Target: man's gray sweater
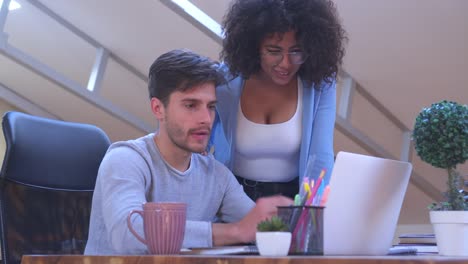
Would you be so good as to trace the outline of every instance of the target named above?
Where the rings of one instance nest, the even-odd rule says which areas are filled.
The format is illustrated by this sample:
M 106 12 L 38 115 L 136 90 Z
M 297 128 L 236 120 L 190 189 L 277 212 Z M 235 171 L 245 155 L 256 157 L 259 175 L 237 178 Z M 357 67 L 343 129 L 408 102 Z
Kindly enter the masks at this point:
M 146 246 L 136 239 L 127 226 L 127 215 L 133 210 L 142 208 L 142 204 L 146 202 L 182 202 L 187 203 L 187 219 L 183 247 L 209 247 L 213 246 L 212 237 L 212 221 L 235 222 L 243 218 L 253 207 L 254 203 L 243 191 L 241 186 L 230 171 L 223 165 L 214 159 L 212 155 L 205 156 L 198 154 L 192 154 L 189 169 L 184 172 L 178 171 L 164 161 L 153 139 L 154 134 L 150 134 L 139 139 L 115 143 L 110 146 L 100 166 L 93 198 L 88 241 L 84 254 L 93 255 L 146 254 L 147 250 Z M 143 237 L 143 219 L 136 214 L 132 219 L 133 226 Z

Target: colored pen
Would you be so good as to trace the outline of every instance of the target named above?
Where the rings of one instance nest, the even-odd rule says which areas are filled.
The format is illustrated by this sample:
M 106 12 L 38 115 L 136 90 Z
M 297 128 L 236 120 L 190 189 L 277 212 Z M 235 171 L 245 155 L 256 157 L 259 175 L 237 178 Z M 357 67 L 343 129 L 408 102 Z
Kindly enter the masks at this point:
M 325 188 L 324 192 L 320 201 L 320 206 L 325 206 L 325 205 L 327 201 L 330 190 L 330 186 L 328 184 Z
M 312 191 L 312 197 L 315 197 L 316 194 L 318 189 L 320 186 L 323 178 L 325 174 L 325 169 L 322 169 L 322 170 L 319 177 L 316 182 L 314 187 Z
M 300 196 L 299 194 L 296 194 L 294 198 L 294 206 L 299 206 L 301 205 L 301 201 Z
M 301 197 L 306 196 L 304 193 L 306 191 L 304 185 L 305 183 L 309 182 L 309 177 L 306 176 L 304 177 L 299 190 L 299 194 Z
M 315 196 L 314 197 L 313 201 L 313 205 L 319 205 L 321 200 L 321 198 L 324 192 L 325 187 L 324 182 L 325 181 L 322 181 L 320 187 L 319 187 L 317 192 Z

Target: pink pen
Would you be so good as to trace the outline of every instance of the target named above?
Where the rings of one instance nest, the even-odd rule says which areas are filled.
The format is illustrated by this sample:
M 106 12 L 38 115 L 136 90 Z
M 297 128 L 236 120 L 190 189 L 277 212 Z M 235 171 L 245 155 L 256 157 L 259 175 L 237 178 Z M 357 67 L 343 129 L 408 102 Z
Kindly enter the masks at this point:
M 320 201 L 320 206 L 325 206 L 325 205 L 327 201 L 330 190 L 330 186 L 328 184 L 325 188 L 324 192 Z

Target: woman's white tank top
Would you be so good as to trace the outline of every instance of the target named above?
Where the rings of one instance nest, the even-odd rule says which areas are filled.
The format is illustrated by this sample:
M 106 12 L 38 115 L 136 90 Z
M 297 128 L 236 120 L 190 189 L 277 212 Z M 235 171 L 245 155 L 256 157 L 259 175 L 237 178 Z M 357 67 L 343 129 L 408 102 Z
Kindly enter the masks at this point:
M 236 139 L 233 172 L 236 175 L 251 180 L 266 182 L 287 182 L 292 180 L 298 176 L 299 156 L 302 132 L 302 82 L 298 78 L 298 97 L 296 110 L 293 116 L 288 120 L 282 123 L 272 124 L 261 124 L 255 123 L 247 119 L 244 115 L 241 108 L 240 101 L 237 116 L 237 129 L 235 135 Z

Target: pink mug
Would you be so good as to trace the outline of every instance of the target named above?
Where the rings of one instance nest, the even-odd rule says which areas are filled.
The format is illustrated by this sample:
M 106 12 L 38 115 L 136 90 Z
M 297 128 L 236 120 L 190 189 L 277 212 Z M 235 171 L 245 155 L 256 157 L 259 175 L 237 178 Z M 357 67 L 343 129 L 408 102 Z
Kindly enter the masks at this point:
M 178 254 L 181 249 L 185 231 L 186 217 L 186 203 L 165 202 L 163 203 L 155 202 L 148 202 L 143 205 L 143 210 L 132 210 L 127 217 L 127 224 L 131 232 L 138 240 L 147 245 L 148 250 L 152 254 Z M 136 213 L 140 215 L 143 219 L 144 233 L 145 238 L 142 238 L 133 228 L 131 220 L 131 216 Z

